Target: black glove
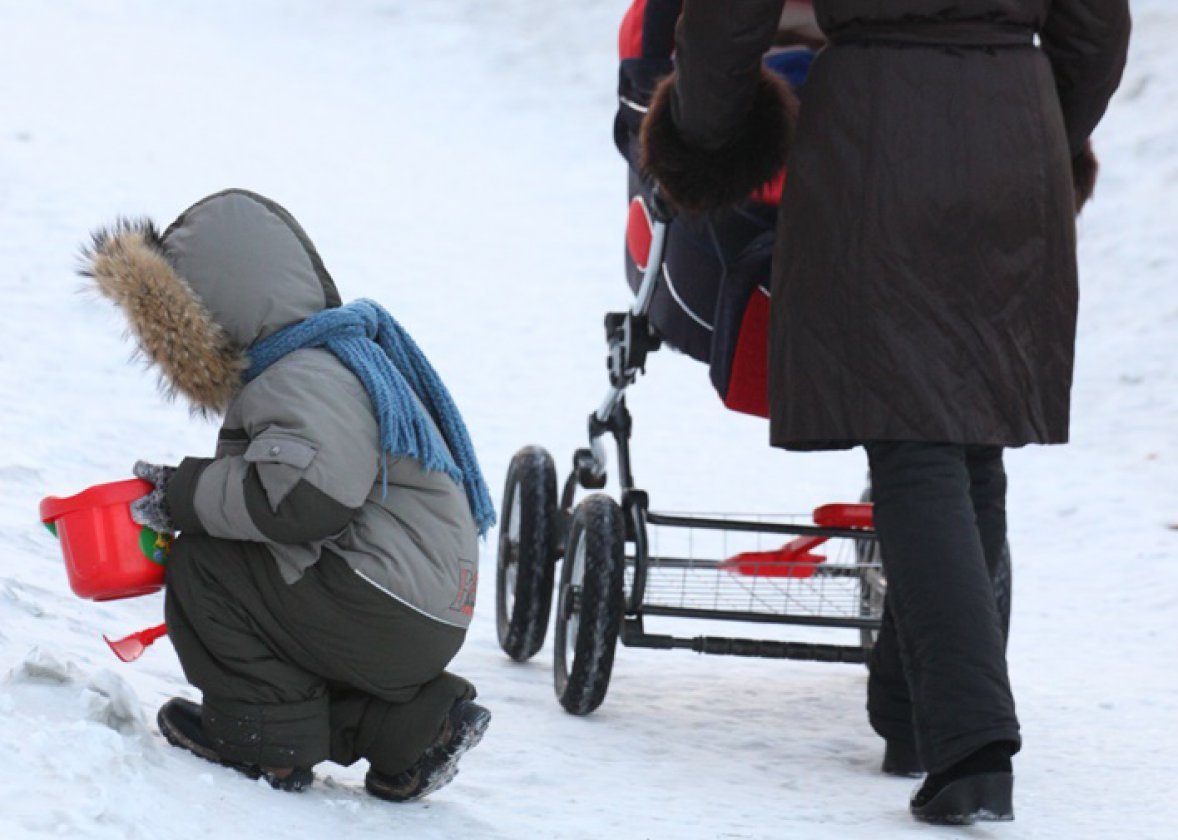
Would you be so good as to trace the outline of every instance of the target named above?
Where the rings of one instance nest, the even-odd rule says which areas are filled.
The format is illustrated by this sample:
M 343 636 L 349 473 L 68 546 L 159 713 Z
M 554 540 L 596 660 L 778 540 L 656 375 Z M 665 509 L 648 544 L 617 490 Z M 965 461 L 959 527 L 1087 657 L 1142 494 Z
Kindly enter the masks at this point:
M 135 476 L 152 484 L 155 488 L 152 492 L 132 503 L 130 507 L 133 521 L 163 534 L 173 534 L 176 529 L 166 499 L 167 486 L 176 468 L 169 466 L 152 464 L 144 461 L 137 461 L 132 469 Z

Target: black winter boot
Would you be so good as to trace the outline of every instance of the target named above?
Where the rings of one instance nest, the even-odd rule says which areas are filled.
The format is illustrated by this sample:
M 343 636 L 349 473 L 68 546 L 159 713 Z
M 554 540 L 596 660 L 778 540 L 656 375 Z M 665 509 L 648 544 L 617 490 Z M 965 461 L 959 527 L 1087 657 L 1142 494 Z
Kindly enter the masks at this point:
M 366 790 L 375 797 L 394 802 L 418 800 L 451 782 L 458 772 L 457 764 L 462 755 L 480 742 L 490 722 L 491 714 L 487 709 L 465 697 L 455 702 L 443 723 L 437 738 L 409 768 L 394 774 L 387 774 L 370 767 L 365 780 Z
M 204 759 L 233 769 L 252 779 L 265 778 L 274 789 L 296 792 L 310 786 L 313 781 L 313 771 L 309 768 L 273 769 L 227 760 L 218 754 L 203 726 L 200 706 L 182 698 L 173 698 L 162 706 L 157 715 L 157 723 L 161 732 L 170 744 L 187 750 Z
M 1011 745 L 1006 742 L 995 742 L 985 746 L 943 772 L 930 774 L 911 800 L 910 809 L 914 817 L 920 821 L 937 824 L 964 825 L 979 821 L 1008 821 L 1014 818 L 1012 802 L 1013 776 L 1011 762 Z
M 899 741 L 887 740 L 885 744 L 885 750 L 881 768 L 882 772 L 888 775 L 911 778 L 915 778 L 923 775 L 923 768 L 914 745 Z

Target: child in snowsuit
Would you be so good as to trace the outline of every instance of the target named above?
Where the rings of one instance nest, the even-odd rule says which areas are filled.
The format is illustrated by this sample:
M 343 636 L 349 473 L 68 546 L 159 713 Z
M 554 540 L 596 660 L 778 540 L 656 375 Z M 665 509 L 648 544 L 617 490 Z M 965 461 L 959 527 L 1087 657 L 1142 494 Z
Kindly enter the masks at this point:
M 491 503 L 460 414 L 421 351 L 381 307 L 366 300 L 344 305 L 321 259 L 299 224 L 277 203 L 241 189 L 207 197 L 188 209 L 161 235 L 150 221 L 124 222 L 95 234 L 83 272 L 126 313 L 144 356 L 159 366 L 166 390 L 185 397 L 198 412 L 224 414 L 214 458 L 186 458 L 175 468 L 138 462 L 134 471 L 157 489 L 132 506 L 136 520 L 160 531 L 180 531 L 167 563 L 167 627 L 186 676 L 203 694 L 202 705 L 174 698 L 159 711 L 159 727 L 169 742 L 290 791 L 310 785 L 313 765 L 326 759 L 345 765 L 368 758 L 367 791 L 396 802 L 423 797 L 452 779 L 460 756 L 479 741 L 490 720 L 469 682 L 444 670 L 462 645 L 474 606 L 479 536 L 494 522 Z

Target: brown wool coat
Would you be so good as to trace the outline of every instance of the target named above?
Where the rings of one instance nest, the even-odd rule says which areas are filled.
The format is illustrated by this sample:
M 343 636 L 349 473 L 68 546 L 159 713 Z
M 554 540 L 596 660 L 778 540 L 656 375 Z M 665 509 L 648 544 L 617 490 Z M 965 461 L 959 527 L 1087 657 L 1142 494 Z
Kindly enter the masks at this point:
M 1074 212 L 1096 177 L 1087 142 L 1121 78 L 1130 20 L 1125 0 L 814 0 L 818 20 L 832 42 L 817 58 L 805 89 L 788 164 L 774 267 L 770 365 L 771 436 L 775 445 L 799 449 L 845 446 L 865 440 L 922 440 L 1014 446 L 1067 441 L 1077 302 Z M 661 119 L 672 118 L 683 142 L 717 155 L 764 118 L 753 113 L 759 60 L 770 43 L 782 0 L 687 0 L 679 31 L 673 96 Z M 689 182 L 677 184 L 687 206 L 701 202 Z M 733 171 L 761 171 L 746 161 Z

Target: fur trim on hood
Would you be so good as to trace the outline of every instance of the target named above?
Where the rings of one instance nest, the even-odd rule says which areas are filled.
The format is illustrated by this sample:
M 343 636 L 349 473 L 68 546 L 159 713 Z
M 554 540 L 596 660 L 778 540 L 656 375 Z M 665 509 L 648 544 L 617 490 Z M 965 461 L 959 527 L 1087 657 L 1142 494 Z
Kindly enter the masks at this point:
M 187 282 L 177 274 L 166 256 L 159 230 L 150 220 L 119 220 L 114 226 L 94 231 L 91 243 L 83 249 L 81 275 L 93 279 L 95 288 L 122 309 L 143 356 L 160 369 L 162 390 L 173 399 L 179 393 L 200 413 L 222 413 L 240 387 L 247 360 L 243 349 L 235 347 Z

